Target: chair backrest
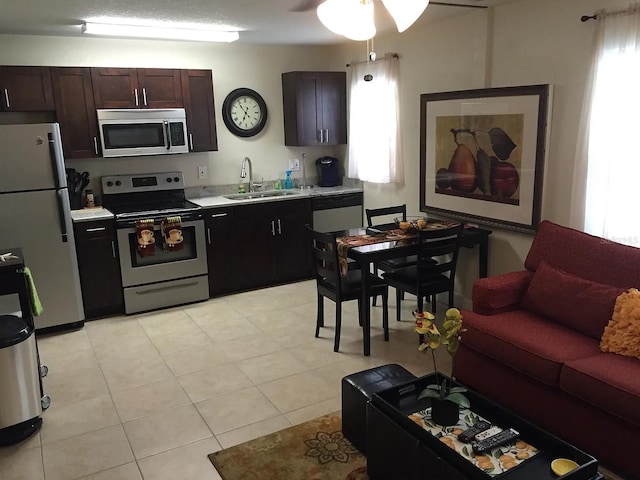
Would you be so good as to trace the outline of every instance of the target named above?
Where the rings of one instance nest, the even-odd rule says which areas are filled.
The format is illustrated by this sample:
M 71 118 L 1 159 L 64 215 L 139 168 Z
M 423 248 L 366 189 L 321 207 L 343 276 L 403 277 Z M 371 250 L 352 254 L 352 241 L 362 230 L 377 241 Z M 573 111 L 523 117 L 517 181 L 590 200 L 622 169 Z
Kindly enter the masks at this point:
M 392 215 L 395 217 L 401 216 L 403 220 L 406 220 L 406 203 L 401 205 L 393 206 L 381 208 L 373 209 L 365 209 L 367 221 L 369 227 L 373 226 L 373 219 L 377 217 L 388 217 Z M 393 221 L 393 218 L 387 218 L 385 222 L 378 222 L 375 224 L 385 223 L 389 223 Z
M 305 225 L 310 234 L 314 266 L 317 281 L 327 280 L 331 283 L 336 285 L 338 292 L 340 289 L 341 279 L 336 237 L 336 233 L 326 233 L 315 231 L 309 225 Z
M 458 257 L 460 238 L 462 234 L 463 224 L 457 224 L 447 228 L 419 231 L 419 237 L 420 247 L 418 253 L 418 261 L 417 266 L 419 284 L 422 277 L 445 274 L 452 283 L 454 280 Z M 434 257 L 441 257 L 435 265 L 433 261 Z

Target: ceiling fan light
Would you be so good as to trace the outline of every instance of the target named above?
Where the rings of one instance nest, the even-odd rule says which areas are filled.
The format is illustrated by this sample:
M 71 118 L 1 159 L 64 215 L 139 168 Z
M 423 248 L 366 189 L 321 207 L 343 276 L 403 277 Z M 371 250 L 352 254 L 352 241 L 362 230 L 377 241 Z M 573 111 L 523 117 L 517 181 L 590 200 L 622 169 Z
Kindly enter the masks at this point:
M 333 32 L 346 37 L 350 39 L 360 41 L 369 39 L 375 36 L 376 32 L 374 21 L 374 9 L 372 0 L 327 0 L 317 7 L 317 16 L 324 26 Z
M 402 32 L 409 28 L 422 14 L 426 8 L 430 0 L 381 0 L 393 18 L 397 26 L 399 32 Z

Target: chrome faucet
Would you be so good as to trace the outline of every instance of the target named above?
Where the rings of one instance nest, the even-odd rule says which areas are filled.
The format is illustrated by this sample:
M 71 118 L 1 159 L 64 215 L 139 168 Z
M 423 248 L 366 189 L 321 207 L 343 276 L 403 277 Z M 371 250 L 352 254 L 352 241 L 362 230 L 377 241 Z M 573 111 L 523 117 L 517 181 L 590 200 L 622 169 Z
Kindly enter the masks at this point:
M 245 157 L 242 162 L 240 177 L 244 179 L 244 178 L 248 177 L 247 176 L 246 166 L 248 162 L 249 170 L 249 191 L 254 192 L 258 188 L 263 187 L 263 182 L 261 183 L 253 182 L 252 175 L 252 165 L 251 161 L 249 157 Z

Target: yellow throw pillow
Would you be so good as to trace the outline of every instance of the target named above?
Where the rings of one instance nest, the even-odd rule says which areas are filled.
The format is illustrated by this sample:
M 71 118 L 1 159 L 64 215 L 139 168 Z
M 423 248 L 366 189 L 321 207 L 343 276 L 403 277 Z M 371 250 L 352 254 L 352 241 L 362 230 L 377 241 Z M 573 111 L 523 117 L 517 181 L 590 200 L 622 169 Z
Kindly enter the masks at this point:
M 612 318 L 605 328 L 601 341 L 600 347 L 603 352 L 610 352 L 640 359 L 640 291 L 633 288 L 617 297 Z

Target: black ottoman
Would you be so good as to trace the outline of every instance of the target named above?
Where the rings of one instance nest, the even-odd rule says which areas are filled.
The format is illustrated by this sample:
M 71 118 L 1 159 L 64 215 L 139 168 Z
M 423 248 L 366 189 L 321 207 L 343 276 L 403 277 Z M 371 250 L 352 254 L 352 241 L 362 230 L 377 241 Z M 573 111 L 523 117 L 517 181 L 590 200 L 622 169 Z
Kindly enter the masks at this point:
M 344 436 L 362 453 L 366 455 L 366 429 L 367 421 L 366 416 L 367 404 L 371 399 L 373 394 L 416 378 L 413 374 L 398 364 L 389 364 L 366 370 L 343 377 L 342 382 L 342 431 Z

